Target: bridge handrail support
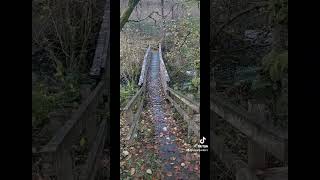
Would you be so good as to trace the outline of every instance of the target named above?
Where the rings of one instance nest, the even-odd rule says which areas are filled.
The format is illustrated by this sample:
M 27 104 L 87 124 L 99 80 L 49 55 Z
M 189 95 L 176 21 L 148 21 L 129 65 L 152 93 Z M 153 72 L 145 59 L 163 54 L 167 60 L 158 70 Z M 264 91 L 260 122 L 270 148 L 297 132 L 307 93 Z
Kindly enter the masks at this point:
M 145 71 L 146 69 L 147 63 L 149 56 L 151 48 L 151 47 L 149 44 L 145 54 L 142 67 L 141 70 L 140 76 L 138 84 L 140 87 L 146 80 L 146 75 Z
M 271 153 L 276 157 L 282 161 L 287 162 L 288 154 L 288 140 L 287 131 L 276 130 L 272 129 L 267 129 L 262 125 L 262 121 L 257 119 L 256 120 L 257 116 L 248 112 L 240 107 L 232 105 L 233 104 L 229 103 L 224 99 L 212 94 L 210 102 L 210 109 L 229 123 L 237 129 L 248 136 L 249 139 L 257 143 L 262 148 Z M 261 122 L 261 124 L 257 124 L 256 122 Z
M 189 108 L 196 113 L 200 113 L 200 107 L 199 103 L 197 103 L 193 101 L 179 92 L 172 89 L 173 88 L 167 87 L 167 91 L 170 93 L 167 93 L 171 96 L 173 96 L 178 99 L 185 105 Z
M 170 80 L 166 67 L 163 60 L 162 53 L 161 43 L 159 43 L 159 49 L 158 51 L 160 63 L 160 74 L 161 82 L 163 89 L 163 90 L 166 95 L 167 91 L 168 83 Z
M 188 139 L 191 140 L 189 139 L 190 135 L 190 130 L 192 130 L 195 135 L 200 138 L 200 127 L 195 120 L 196 120 L 198 116 L 200 120 L 200 116 L 199 112 L 194 111 L 192 110 L 191 112 L 187 110 L 185 110 L 173 99 L 176 99 L 177 96 L 171 96 L 172 92 L 172 89 L 168 87 L 168 92 L 170 92 L 166 94 L 166 99 L 168 99 L 171 104 L 173 104 L 174 107 L 180 115 L 181 116 L 182 116 L 184 121 L 187 122 L 188 126 Z
M 107 56 L 107 51 L 109 48 L 110 31 L 108 30 L 110 26 L 110 14 L 109 5 L 107 1 L 106 2 L 105 8 L 104 12 L 103 19 L 100 29 L 96 47 L 95 52 L 94 58 L 93 59 L 93 63 L 91 67 L 89 75 L 94 78 L 97 79 L 100 77 L 101 77 L 102 71 L 104 69 L 106 69 L 107 64 L 106 60 Z
M 127 125 L 131 126 L 130 127 L 128 135 L 126 139 L 131 141 L 132 139 L 132 135 L 135 133 L 138 122 L 140 120 L 140 116 L 143 109 L 145 95 L 146 89 L 146 78 L 149 72 L 150 63 L 150 59 L 151 51 L 150 53 L 151 48 L 150 44 L 147 49 L 145 54 L 138 85 L 140 86 L 140 88 L 136 93 L 130 100 L 122 110 L 123 113 L 126 119 Z M 136 113 L 132 110 L 136 107 Z
M 63 127 L 59 129 L 57 133 L 53 137 L 39 152 L 43 156 L 50 156 L 52 164 L 51 167 L 57 176 L 58 180 L 67 178 L 72 180 L 73 178 L 71 156 L 70 151 L 75 139 L 80 136 L 83 129 L 86 129 L 88 134 L 88 142 L 90 151 L 89 154 L 91 154 L 86 164 L 95 164 L 91 161 L 96 160 L 92 156 L 97 155 L 91 152 L 95 149 L 94 143 L 102 144 L 103 143 L 101 139 L 96 139 L 96 135 L 98 131 L 96 126 L 97 120 L 95 115 L 96 109 L 99 105 L 99 101 L 102 97 L 105 91 L 103 91 L 106 87 L 105 81 L 101 81 L 99 84 L 79 108 L 71 117 L 71 119 L 67 121 Z M 106 124 L 104 119 L 99 126 L 101 130 L 101 128 L 105 128 Z M 88 166 L 89 169 L 93 168 Z M 90 171 L 87 172 L 90 173 Z

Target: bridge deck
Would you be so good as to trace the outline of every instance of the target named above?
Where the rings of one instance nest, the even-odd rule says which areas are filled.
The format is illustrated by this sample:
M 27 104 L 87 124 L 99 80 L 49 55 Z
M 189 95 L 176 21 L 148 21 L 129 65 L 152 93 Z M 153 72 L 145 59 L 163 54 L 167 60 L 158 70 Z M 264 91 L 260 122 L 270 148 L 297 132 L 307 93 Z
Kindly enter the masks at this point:
M 153 119 L 152 121 L 154 125 L 155 129 L 155 140 L 159 147 L 159 157 L 162 162 L 162 170 L 163 174 L 173 175 L 170 177 L 173 179 L 179 178 L 188 179 L 191 177 L 197 178 L 197 174 L 193 171 L 188 171 L 188 169 L 183 167 L 178 171 L 175 170 L 175 167 L 180 167 L 184 162 L 186 158 L 186 149 L 179 144 L 177 135 L 173 132 L 177 125 L 170 122 L 171 118 L 166 118 L 166 113 L 169 114 L 168 106 L 166 106 L 165 96 L 161 85 L 159 73 L 160 67 L 159 52 L 152 52 L 152 55 L 150 67 L 150 72 L 147 78 L 147 110 L 150 110 Z

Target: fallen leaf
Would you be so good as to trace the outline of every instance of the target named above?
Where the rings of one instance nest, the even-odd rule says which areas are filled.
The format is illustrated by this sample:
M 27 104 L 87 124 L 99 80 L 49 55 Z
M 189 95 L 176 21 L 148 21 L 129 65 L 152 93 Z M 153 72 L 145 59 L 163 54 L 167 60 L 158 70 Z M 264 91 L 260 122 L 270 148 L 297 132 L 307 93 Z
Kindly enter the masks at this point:
M 167 172 L 167 174 L 166 175 L 170 177 L 171 175 L 172 177 L 172 172 Z
M 125 156 L 129 155 L 129 152 L 127 151 L 123 151 L 123 153 Z
M 135 174 L 135 169 L 133 168 L 132 167 L 130 172 L 131 176 Z
M 151 169 L 147 169 L 146 173 L 147 171 L 147 174 L 152 174 L 152 173 Z

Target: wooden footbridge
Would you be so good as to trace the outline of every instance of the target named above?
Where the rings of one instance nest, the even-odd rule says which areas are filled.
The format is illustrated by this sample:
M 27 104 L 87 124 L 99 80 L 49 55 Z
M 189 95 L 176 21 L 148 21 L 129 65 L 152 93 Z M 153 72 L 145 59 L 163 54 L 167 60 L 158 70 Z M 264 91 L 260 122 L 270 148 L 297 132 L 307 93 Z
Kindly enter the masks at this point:
M 188 137 L 192 132 L 195 136 L 200 137 L 200 107 L 199 103 L 195 102 L 189 98 L 185 96 L 179 92 L 170 88 L 168 84 L 170 80 L 165 64 L 163 60 L 162 55 L 161 42 L 159 45 L 158 52 L 152 52 L 150 45 L 147 49 L 144 58 L 139 81 L 138 84 L 140 87 L 136 94 L 132 98 L 122 110 L 130 127 L 129 134 L 128 132 L 127 140 L 132 140 L 137 128 L 140 118 L 141 113 L 145 104 L 146 95 L 157 88 L 158 92 L 161 89 L 164 94 L 165 98 L 175 109 L 178 113 L 188 125 Z M 159 99 L 160 94 L 151 94 L 151 98 L 155 99 Z M 148 88 L 148 84 L 152 84 L 159 79 L 160 83 Z M 159 56 L 153 59 L 152 56 Z M 157 67 L 159 69 L 157 72 Z

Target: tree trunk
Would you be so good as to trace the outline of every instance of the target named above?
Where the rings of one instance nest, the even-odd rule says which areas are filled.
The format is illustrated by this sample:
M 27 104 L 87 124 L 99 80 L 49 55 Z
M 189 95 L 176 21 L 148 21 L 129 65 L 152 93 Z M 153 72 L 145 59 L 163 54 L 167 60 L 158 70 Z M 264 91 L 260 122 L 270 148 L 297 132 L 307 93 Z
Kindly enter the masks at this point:
M 141 0 L 130 0 L 128 1 L 128 5 L 127 7 L 122 14 L 120 18 L 120 32 L 126 23 L 127 23 L 130 16 L 134 9 L 140 1 Z

